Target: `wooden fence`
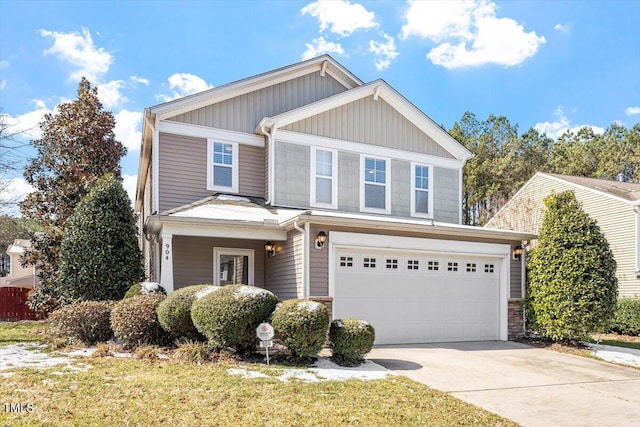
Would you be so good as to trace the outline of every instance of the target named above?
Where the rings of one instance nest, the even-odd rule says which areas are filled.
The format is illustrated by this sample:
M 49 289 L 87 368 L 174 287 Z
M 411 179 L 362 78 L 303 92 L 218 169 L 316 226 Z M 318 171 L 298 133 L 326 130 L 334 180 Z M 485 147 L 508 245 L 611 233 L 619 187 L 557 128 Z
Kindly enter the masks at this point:
M 32 290 L 28 288 L 12 287 L 0 287 L 0 321 L 38 320 L 42 317 L 32 311 L 27 305 L 26 302 L 29 292 Z

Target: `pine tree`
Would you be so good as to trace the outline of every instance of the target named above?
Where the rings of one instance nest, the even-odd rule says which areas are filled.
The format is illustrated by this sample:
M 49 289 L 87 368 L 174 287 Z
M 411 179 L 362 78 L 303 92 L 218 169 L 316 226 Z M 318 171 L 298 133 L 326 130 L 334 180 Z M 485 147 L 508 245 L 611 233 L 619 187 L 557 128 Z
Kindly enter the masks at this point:
M 40 270 L 40 286 L 30 298 L 29 305 L 35 310 L 49 312 L 59 304 L 55 280 L 60 247 L 66 222 L 77 204 L 89 191 L 98 179 L 108 173 L 112 173 L 119 177 L 121 172 L 119 161 L 126 151 L 122 143 L 116 140 L 114 132 L 115 120 L 111 112 L 104 111 L 97 94 L 97 88 L 91 86 L 90 82 L 84 78 L 79 83 L 77 100 L 59 105 L 57 114 L 47 114 L 40 125 L 42 137 L 31 142 L 37 150 L 37 155 L 27 166 L 24 173 L 26 181 L 37 189 L 31 193 L 20 204 L 23 216 L 37 221 L 45 228 L 32 239 L 32 248 L 23 255 L 23 262 L 28 265 L 36 265 Z
M 616 263 L 607 241 L 596 222 L 590 218 L 582 208 L 571 190 L 550 195 L 544 199 L 546 210 L 540 231 L 538 245 L 531 251 L 528 264 L 528 294 L 527 302 L 529 326 L 536 330 L 544 337 L 557 341 L 579 339 L 606 326 L 614 314 L 617 297 Z
M 65 302 L 73 302 L 81 300 L 121 300 L 129 287 L 143 278 L 142 257 L 138 245 L 135 218 L 128 196 L 121 183 L 112 175 L 106 175 L 77 206 L 67 223 L 66 233 L 61 245 L 58 276 L 61 296 Z

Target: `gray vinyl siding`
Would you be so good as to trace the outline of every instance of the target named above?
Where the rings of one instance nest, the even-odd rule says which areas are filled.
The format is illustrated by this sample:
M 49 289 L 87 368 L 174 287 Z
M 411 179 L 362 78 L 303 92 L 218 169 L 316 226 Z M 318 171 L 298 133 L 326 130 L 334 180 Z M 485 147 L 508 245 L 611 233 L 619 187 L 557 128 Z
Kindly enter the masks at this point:
M 294 123 L 284 127 L 285 130 L 368 144 L 449 158 L 454 158 L 451 154 L 382 99 L 374 102 L 373 97 L 366 97 L 339 107 Z
M 214 192 L 207 190 L 207 140 L 203 138 L 198 138 L 161 133 L 159 144 L 160 163 L 159 168 L 159 207 L 161 212 L 177 207 L 192 203 L 212 195 Z M 264 153 L 263 148 L 239 144 L 239 194 L 247 196 L 264 197 Z
M 620 297 L 640 297 L 640 280 L 635 275 L 636 237 L 634 233 L 635 227 L 635 214 L 630 204 L 570 183 L 543 175 L 537 175 L 488 223 L 487 227 L 537 233 L 542 224 L 544 213 L 543 199 L 553 191 L 557 193 L 567 190 L 573 190 L 577 198 L 582 204 L 583 208 L 597 223 L 608 241 L 617 263 L 617 273 Z
M 433 167 L 434 215 L 434 221 L 457 224 L 460 223 L 460 187 L 459 182 L 460 178 L 459 171 L 456 169 Z
M 270 117 L 299 107 L 329 96 L 345 91 L 345 87 L 327 74 L 322 78 L 318 72 L 306 75 L 233 98 L 179 115 L 169 119 L 174 121 L 250 133 L 254 132 L 259 122 L 265 117 Z
M 328 231 L 326 227 L 312 226 L 310 228 L 309 249 L 309 261 L 310 267 L 309 282 L 310 296 L 329 296 L 328 256 L 329 251 L 327 245 L 321 250 L 315 248 L 315 236 L 321 231 L 325 231 L 328 235 Z
M 515 260 L 511 256 L 510 267 L 510 288 L 509 299 L 519 299 L 524 297 L 522 294 L 521 278 L 522 270 L 522 260 Z M 514 249 L 516 245 L 512 245 L 512 250 Z
M 310 202 L 310 148 L 306 146 L 285 143 L 277 141 L 275 145 L 275 157 L 274 174 L 275 178 L 274 203 L 281 206 L 308 207 Z
M 264 244 L 262 240 L 227 239 L 183 236 L 174 236 L 172 240 L 173 248 L 174 290 L 193 284 L 212 284 L 214 267 L 213 251 L 214 247 L 252 249 L 254 250 L 254 286 L 264 287 L 265 281 Z
M 276 256 L 272 257 L 267 257 L 265 261 L 265 278 L 266 276 L 265 288 L 271 291 L 281 300 L 297 298 L 302 295 L 302 268 L 303 264 L 302 243 L 302 234 L 295 230 L 287 232 L 287 240 L 284 242 L 274 242 L 276 246 Z
M 411 162 L 396 160 L 391 160 L 391 185 L 387 187 L 387 191 L 391 191 L 391 215 L 396 216 L 409 217 L 411 213 Z
M 360 156 L 354 153 L 340 152 L 338 154 L 338 209 L 342 211 L 351 212 L 359 212 L 360 175 Z

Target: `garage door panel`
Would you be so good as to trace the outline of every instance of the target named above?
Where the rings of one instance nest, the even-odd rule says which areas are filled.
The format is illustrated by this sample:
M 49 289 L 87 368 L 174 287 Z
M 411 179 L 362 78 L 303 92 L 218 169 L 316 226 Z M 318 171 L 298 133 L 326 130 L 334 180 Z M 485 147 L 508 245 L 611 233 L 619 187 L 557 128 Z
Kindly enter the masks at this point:
M 349 254 L 355 255 L 354 267 L 348 271 L 337 269 L 334 280 L 334 317 L 356 317 L 369 321 L 376 330 L 376 343 L 412 343 L 499 339 L 499 260 L 470 259 L 464 256 L 408 253 L 399 253 L 392 256 L 361 252 L 355 252 L 351 250 Z M 376 268 L 364 268 L 363 261 L 376 259 Z M 399 267 L 386 269 L 386 265 L 396 265 Z M 486 264 L 492 267 L 485 272 Z

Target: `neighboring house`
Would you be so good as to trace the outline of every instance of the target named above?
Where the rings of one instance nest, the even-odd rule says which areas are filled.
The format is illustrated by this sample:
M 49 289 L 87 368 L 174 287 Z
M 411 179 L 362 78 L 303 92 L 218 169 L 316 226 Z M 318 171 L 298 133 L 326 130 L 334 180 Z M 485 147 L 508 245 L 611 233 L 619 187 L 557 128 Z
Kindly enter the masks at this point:
M 37 287 L 38 281 L 36 268 L 32 266 L 22 267 L 20 262 L 20 258 L 25 250 L 29 248 L 31 244 L 30 240 L 24 239 L 16 239 L 13 243 L 9 245 L 6 251 L 7 255 L 9 255 L 9 274 L 4 277 L 0 277 L 0 287 L 8 286 L 26 288 L 32 288 Z
M 242 283 L 268 288 L 281 299 L 308 298 L 325 303 L 334 318 L 355 317 L 370 321 L 376 329 L 376 343 L 412 343 L 472 340 L 501 340 L 522 333 L 522 261 L 512 259 L 513 249 L 536 236 L 527 233 L 509 232 L 461 225 L 462 168 L 472 154 L 382 79 L 365 84 L 326 54 L 319 57 L 145 109 L 135 208 L 141 218 L 141 237 L 148 279 L 158 281 L 170 292 L 184 286 L 201 283 Z
M 572 190 L 589 216 L 596 221 L 607 239 L 616 261 L 620 297 L 640 297 L 640 184 L 543 173 L 536 173 L 486 225 L 487 227 L 533 233 L 537 233 L 542 223 L 544 212 L 543 199 L 553 192 L 558 193 L 567 190 Z

